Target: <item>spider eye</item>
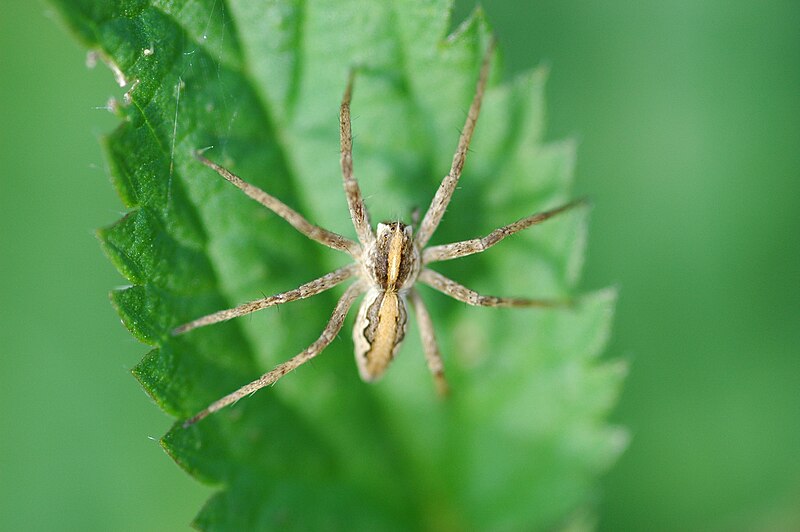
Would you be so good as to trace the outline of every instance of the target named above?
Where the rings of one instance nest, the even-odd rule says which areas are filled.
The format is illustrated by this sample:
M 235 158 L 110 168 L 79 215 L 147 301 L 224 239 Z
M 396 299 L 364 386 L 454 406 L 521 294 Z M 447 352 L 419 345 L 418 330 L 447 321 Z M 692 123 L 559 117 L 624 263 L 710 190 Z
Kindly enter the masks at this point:
M 389 223 L 385 222 L 379 222 L 377 225 L 376 231 L 377 235 L 379 238 L 382 236 L 389 234 L 391 232 L 391 228 Z
M 392 221 L 390 222 L 381 222 L 377 224 L 377 239 L 386 238 L 390 238 L 392 234 L 399 232 L 403 233 L 405 237 L 410 238 L 412 235 L 412 227 L 399 221 Z

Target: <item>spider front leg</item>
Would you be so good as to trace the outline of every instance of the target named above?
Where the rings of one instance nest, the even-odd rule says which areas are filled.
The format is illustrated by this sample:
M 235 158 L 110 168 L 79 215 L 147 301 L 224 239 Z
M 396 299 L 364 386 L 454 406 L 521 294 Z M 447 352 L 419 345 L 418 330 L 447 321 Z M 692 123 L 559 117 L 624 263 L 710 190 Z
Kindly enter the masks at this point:
M 426 268 L 421 271 L 418 280 L 427 285 L 457 300 L 470 305 L 476 306 L 499 307 L 540 307 L 545 308 L 570 306 L 573 302 L 569 300 L 555 300 L 500 297 L 482 295 L 452 280 L 437 272 Z
M 416 290 L 409 291 L 409 298 L 416 314 L 419 330 L 428 368 L 433 376 L 438 394 L 443 397 L 449 394 L 449 388 L 444 373 L 444 367 L 442 359 L 435 336 L 434 326 L 429 313 L 421 297 Z
M 438 226 L 451 199 L 460 178 L 474 129 L 478 119 L 490 68 L 490 61 L 495 45 L 494 38 L 486 50 L 481 67 L 475 93 L 465 121 L 453 159 L 450 171 L 442 181 L 423 219 L 415 239 L 420 250 L 425 247 Z
M 345 192 L 351 217 L 359 240 L 366 250 L 375 242 L 375 235 L 371 226 L 368 213 L 357 181 L 353 175 L 352 142 L 350 111 L 350 105 L 355 72 L 351 69 L 340 109 L 340 140 L 341 156 L 340 160 Z
M 194 154 L 201 163 L 217 172 L 222 177 L 241 190 L 247 195 L 267 208 L 285 220 L 298 231 L 311 239 L 328 247 L 346 252 L 355 258 L 361 256 L 361 248 L 357 243 L 343 236 L 310 223 L 300 214 L 273 196 L 259 188 L 246 182 L 225 168 L 204 157 L 198 149 Z
M 355 300 L 365 289 L 361 281 L 357 281 L 346 290 L 337 303 L 331 317 L 320 336 L 317 340 L 299 354 L 287 361 L 277 366 L 271 371 L 263 375 L 258 379 L 240 388 L 234 392 L 216 401 L 203 410 L 183 423 L 183 428 L 188 427 L 215 412 L 262 388 L 270 385 L 276 382 L 285 375 L 320 354 L 333 340 L 341 329 L 346 315 Z

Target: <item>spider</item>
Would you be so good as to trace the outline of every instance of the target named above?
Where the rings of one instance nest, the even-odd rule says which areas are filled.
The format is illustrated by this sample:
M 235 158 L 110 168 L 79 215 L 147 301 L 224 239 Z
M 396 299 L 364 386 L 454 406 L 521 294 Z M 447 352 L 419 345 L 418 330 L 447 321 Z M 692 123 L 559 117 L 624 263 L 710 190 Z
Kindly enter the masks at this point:
M 485 91 L 494 45 L 492 41 L 484 55 L 475 91 L 449 172 L 442 181 L 414 236 L 411 226 L 399 221 L 379 223 L 374 231 L 358 184 L 353 174 L 350 106 L 354 75 L 351 70 L 340 109 L 340 141 L 343 182 L 350 213 L 358 242 L 312 224 L 300 214 L 270 194 L 248 183 L 196 151 L 196 158 L 246 194 L 285 220 L 301 233 L 318 243 L 349 254 L 355 262 L 294 289 L 204 316 L 173 329 L 175 335 L 251 313 L 255 311 L 320 294 L 353 277 L 358 279 L 347 288 L 336 304 L 331 317 L 318 339 L 300 353 L 248 384 L 214 402 L 183 423 L 186 427 L 256 391 L 277 381 L 285 375 L 320 354 L 336 337 L 350 308 L 358 297 L 365 293 L 353 329 L 355 357 L 360 376 L 366 382 L 376 381 L 382 376 L 399 349 L 406 333 L 407 323 L 406 301 L 410 302 L 416 314 L 426 361 L 440 395 L 448 394 L 448 387 L 431 317 L 414 285 L 420 282 L 469 305 L 495 307 L 553 307 L 566 305 L 567 301 L 498 297 L 482 295 L 428 268 L 429 263 L 454 259 L 485 251 L 507 237 L 584 203 L 584 200 L 576 200 L 554 209 L 534 214 L 497 229 L 483 237 L 437 246 L 427 246 L 442 218 L 460 178 Z

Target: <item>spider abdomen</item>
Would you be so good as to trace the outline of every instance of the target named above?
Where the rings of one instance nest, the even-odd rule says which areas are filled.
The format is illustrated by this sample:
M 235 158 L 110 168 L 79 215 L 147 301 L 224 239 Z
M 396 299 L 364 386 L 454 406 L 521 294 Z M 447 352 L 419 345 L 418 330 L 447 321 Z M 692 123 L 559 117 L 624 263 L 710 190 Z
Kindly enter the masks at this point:
M 405 336 L 407 324 L 407 314 L 403 297 L 396 291 L 387 291 L 376 289 L 368 291 L 360 307 L 353 331 L 356 360 L 360 375 L 363 380 L 369 382 L 379 379 L 383 374 L 399 349 Z

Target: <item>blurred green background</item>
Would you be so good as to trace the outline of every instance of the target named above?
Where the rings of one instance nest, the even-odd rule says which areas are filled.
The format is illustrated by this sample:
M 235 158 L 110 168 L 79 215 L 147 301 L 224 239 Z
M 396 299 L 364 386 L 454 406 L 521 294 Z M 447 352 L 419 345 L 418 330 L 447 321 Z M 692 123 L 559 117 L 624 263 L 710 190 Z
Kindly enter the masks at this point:
M 509 75 L 546 61 L 552 68 L 548 88 L 549 138 L 579 138 L 577 191 L 592 196 L 594 205 L 584 285 L 587 289 L 617 284 L 622 291 L 609 356 L 628 358 L 632 369 L 614 421 L 631 428 L 632 445 L 603 481 L 597 495 L 601 530 L 800 530 L 800 2 L 744 0 L 605 2 L 495 0 L 484 5 L 499 37 Z M 103 105 L 122 94 L 105 67 L 84 68 L 85 52 L 52 19 L 49 8 L 36 2 L 6 3 L 0 23 L 0 261 L 0 530 L 172 530 L 184 528 L 211 490 L 197 485 L 168 459 L 155 441 L 171 423 L 147 398 L 127 371 L 147 350 L 125 332 L 104 295 L 122 280 L 102 255 L 92 231 L 119 218 L 121 206 L 110 186 L 97 138 L 116 124 Z M 467 15 L 474 2 L 458 2 L 455 21 Z

